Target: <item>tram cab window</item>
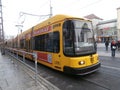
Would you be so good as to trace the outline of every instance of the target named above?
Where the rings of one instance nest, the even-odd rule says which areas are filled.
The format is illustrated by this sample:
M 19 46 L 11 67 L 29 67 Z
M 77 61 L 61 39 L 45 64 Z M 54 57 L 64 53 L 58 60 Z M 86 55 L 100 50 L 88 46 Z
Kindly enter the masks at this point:
M 68 20 L 64 22 L 63 27 L 63 47 L 64 45 L 63 49 L 64 47 L 63 51 L 64 49 L 64 54 L 68 56 L 77 56 L 82 55 L 91 54 L 96 52 L 94 41 L 94 35 L 91 22 L 87 21 L 79 20 Z
M 66 54 L 73 55 L 74 54 L 73 45 L 74 45 L 73 42 L 74 37 L 73 39 L 74 32 L 73 29 L 74 31 L 74 26 L 72 21 L 70 20 L 68 21 L 66 21 L 63 26 L 63 42 L 64 46 L 63 44 L 64 48 L 64 53 Z

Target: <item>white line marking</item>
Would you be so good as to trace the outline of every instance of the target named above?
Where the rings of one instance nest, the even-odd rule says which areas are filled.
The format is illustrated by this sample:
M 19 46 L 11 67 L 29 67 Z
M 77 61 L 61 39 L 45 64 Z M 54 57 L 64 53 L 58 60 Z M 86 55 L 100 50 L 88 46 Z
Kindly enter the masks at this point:
M 100 66 L 111 69 L 119 70 L 120 72 L 120 68 L 116 67 L 109 66 L 103 65 Z

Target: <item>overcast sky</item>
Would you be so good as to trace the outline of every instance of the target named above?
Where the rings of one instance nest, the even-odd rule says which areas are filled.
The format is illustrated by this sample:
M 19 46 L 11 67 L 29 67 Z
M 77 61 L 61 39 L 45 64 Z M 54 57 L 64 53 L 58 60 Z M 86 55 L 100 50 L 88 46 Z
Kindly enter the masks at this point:
M 16 25 L 21 22 L 24 21 L 23 26 L 23 31 L 24 31 L 29 28 L 44 20 L 39 17 L 25 15 L 20 17 L 19 14 L 21 12 L 29 13 L 39 15 L 46 15 L 50 13 L 49 4 L 50 6 L 50 0 L 2 0 L 3 10 L 4 28 L 5 33 L 7 36 L 10 35 L 17 35 L 18 31 L 18 28 L 14 25 Z M 81 17 L 91 14 L 94 14 L 99 17 L 105 20 L 108 20 L 117 18 L 117 8 L 120 7 L 120 0 L 51 0 L 51 6 L 53 7 L 52 10 L 53 16 L 57 14 L 65 14 L 74 16 Z M 47 20 L 47 17 L 46 18 Z

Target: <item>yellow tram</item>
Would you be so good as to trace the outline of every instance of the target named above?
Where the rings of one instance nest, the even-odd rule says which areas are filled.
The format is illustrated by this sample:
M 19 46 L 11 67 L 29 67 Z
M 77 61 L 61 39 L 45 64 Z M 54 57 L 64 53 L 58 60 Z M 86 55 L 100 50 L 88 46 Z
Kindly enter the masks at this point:
M 80 18 L 64 15 L 56 15 L 41 23 L 33 27 L 26 31 L 21 33 L 17 38 L 19 37 L 20 38 L 12 42 L 12 47 L 18 49 L 23 50 L 29 52 L 37 53 L 37 58 L 38 62 L 49 67 L 69 74 L 78 75 L 83 75 L 91 73 L 96 71 L 100 67 L 100 63 L 98 58 L 98 54 L 96 52 L 96 44 L 95 42 L 93 29 L 91 21 Z M 26 55 L 26 57 L 31 59 L 33 58 L 29 55 Z M 14 43 L 18 43 L 16 44 L 20 47 L 16 47 Z

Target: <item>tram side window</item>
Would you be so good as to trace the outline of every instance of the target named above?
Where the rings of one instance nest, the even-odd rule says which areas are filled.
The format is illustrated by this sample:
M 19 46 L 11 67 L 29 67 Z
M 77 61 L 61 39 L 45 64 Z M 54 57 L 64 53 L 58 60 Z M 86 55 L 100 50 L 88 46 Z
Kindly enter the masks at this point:
M 59 52 L 59 33 L 57 32 L 52 32 L 54 33 L 49 33 L 44 36 L 46 36 L 45 39 L 45 51 L 52 52 L 57 52 L 55 53 Z
M 23 39 L 21 40 L 20 41 L 20 48 L 24 49 L 25 47 L 25 40 Z
M 14 43 L 14 48 L 17 48 L 17 42 L 18 44 L 17 39 Z
M 35 42 L 35 48 L 34 49 L 36 50 L 50 52 L 57 52 L 55 53 L 59 52 L 59 40 L 60 42 L 59 37 L 59 33 L 58 32 L 55 32 L 46 34 L 38 36 L 37 36 L 34 38 Z
M 53 44 L 54 42 L 53 47 L 54 52 L 58 53 L 60 49 L 60 40 L 59 36 L 60 38 L 59 32 L 54 32 L 53 39 Z
M 25 49 L 28 51 L 30 51 L 30 40 L 26 40 L 25 43 Z
M 34 42 L 35 44 L 34 39 L 35 38 L 31 38 L 30 41 L 30 49 L 34 49 L 35 45 Z
M 42 36 L 37 36 L 34 38 L 35 42 L 34 49 L 37 50 L 44 51 L 44 45 L 45 47 L 44 42 L 44 35 L 40 35 Z

